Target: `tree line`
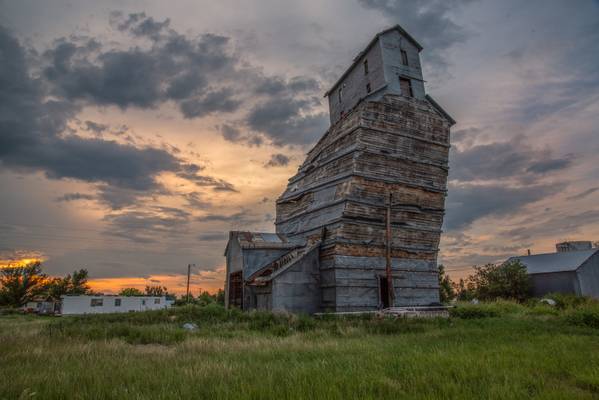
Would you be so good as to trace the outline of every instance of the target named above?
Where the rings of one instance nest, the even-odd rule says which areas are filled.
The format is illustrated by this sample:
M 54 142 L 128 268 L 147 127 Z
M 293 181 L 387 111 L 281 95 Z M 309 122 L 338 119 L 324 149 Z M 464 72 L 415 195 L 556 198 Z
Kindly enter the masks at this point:
M 513 260 L 502 264 L 487 264 L 483 266 L 474 266 L 474 273 L 465 279 L 461 279 L 457 282 L 453 282 L 446 273 L 443 265 L 439 265 L 439 290 L 441 302 L 446 303 L 453 300 L 468 301 L 475 299 L 485 300 L 508 299 L 522 301 L 528 299 L 531 295 L 531 287 L 530 280 L 525 266 L 518 260 Z
M 88 284 L 89 276 L 87 269 L 79 269 L 63 277 L 51 277 L 43 272 L 41 262 L 37 261 L 25 265 L 0 268 L 0 306 L 9 307 L 20 307 L 39 296 L 58 300 L 65 295 L 102 295 L 102 293 L 93 292 Z M 205 291 L 200 293 L 197 297 L 190 295 L 188 299 L 185 295 L 177 300 L 175 295 L 170 293 L 165 286 L 155 286 L 147 285 L 144 291 L 133 287 L 124 288 L 117 294 L 121 296 L 165 296 L 176 300 L 176 304 L 192 303 L 199 304 L 219 303 L 224 304 L 224 291 L 220 290 L 215 294 L 211 294 Z

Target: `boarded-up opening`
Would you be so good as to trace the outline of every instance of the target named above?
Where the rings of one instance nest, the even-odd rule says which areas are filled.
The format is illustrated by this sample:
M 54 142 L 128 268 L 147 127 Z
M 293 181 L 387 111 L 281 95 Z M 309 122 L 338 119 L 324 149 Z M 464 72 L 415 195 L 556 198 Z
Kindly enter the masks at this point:
M 385 276 L 379 276 L 379 304 L 381 304 L 382 308 L 386 308 L 390 307 L 389 301 L 388 288 L 389 287 L 387 277 Z
M 399 78 L 401 91 L 402 96 L 413 97 L 413 95 L 411 83 L 410 79 L 403 78 Z
M 234 306 L 243 309 L 243 286 L 242 271 L 238 271 L 230 274 L 229 277 L 229 306 Z

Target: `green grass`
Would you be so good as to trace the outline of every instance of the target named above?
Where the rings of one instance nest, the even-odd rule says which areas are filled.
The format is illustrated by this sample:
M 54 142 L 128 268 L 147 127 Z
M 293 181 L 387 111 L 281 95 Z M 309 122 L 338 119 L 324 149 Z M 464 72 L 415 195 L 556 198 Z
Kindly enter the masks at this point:
M 216 306 L 180 308 L 154 312 L 62 318 L 10 315 L 0 316 L 0 399 L 247 399 L 369 399 L 482 399 L 591 399 L 599 397 L 599 306 L 592 301 L 555 308 L 534 301 L 524 306 L 506 301 L 479 305 L 459 304 L 449 319 L 420 320 L 379 318 L 371 316 L 315 319 L 309 317 L 228 311 Z M 200 329 L 188 333 L 180 327 L 184 322 L 195 322 Z

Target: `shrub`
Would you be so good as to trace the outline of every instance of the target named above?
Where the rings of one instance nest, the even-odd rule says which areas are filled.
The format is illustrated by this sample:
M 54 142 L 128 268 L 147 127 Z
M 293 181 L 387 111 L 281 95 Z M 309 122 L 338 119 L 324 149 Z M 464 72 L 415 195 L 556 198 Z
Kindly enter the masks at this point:
M 439 264 L 439 296 L 441 303 L 447 303 L 451 301 L 456 297 L 456 293 L 454 289 L 454 284 L 448 275 L 446 275 L 444 266 Z
M 566 321 L 571 324 L 576 325 L 589 327 L 599 329 L 599 305 L 592 305 L 588 305 L 582 306 L 575 309 L 571 309 L 566 312 L 565 317 Z
M 595 303 L 599 303 L 597 301 L 585 296 L 578 296 L 574 294 L 551 293 L 544 296 L 544 298 L 548 298 L 553 299 L 556 303 L 556 307 L 562 310 L 574 308 L 577 308 L 581 306 Z
M 500 265 L 490 264 L 483 266 L 474 267 L 476 273 L 468 278 L 467 286 L 479 300 L 512 299 L 522 301 L 526 300 L 530 294 L 530 283 L 526 268 L 521 262 L 516 260 L 504 263 Z

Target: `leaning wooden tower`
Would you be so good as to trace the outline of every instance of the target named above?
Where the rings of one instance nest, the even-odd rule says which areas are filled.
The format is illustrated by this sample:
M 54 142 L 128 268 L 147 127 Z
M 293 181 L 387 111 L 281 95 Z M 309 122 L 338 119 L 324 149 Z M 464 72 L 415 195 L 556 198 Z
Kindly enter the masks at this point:
M 443 218 L 447 179 L 450 128 L 455 122 L 431 97 L 425 94 L 419 55 L 422 47 L 398 25 L 378 34 L 326 95 L 329 100 L 331 127 L 311 151 L 277 202 L 276 233 L 286 236 L 290 241 L 307 242 L 307 246 L 320 241 L 319 262 L 320 305 L 323 311 L 358 311 L 390 306 L 429 305 L 439 302 L 437 256 Z

